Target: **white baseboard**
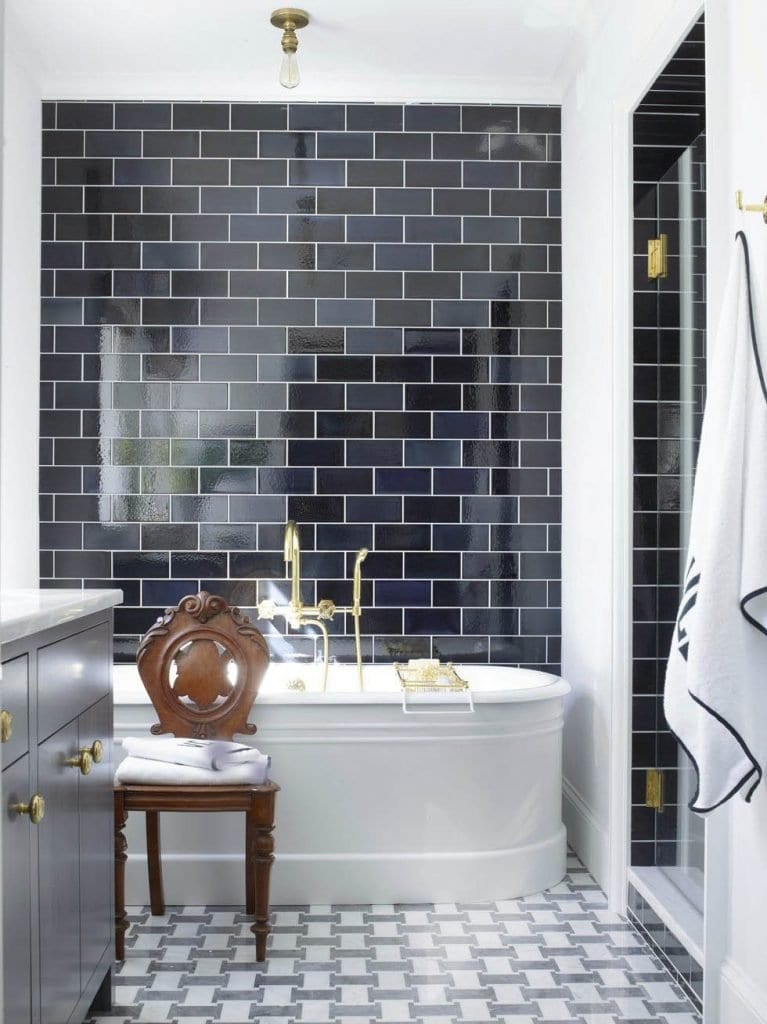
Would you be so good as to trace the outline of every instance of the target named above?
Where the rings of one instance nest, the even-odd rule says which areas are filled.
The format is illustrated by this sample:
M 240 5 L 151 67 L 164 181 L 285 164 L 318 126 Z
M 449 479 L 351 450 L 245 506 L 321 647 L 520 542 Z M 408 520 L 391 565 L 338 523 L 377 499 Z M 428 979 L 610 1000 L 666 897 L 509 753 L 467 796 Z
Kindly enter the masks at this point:
M 602 887 L 606 888 L 608 884 L 609 844 L 606 828 L 597 819 L 589 805 L 577 790 L 567 779 L 563 777 L 563 821 L 567 829 L 568 841 L 588 869 Z
M 726 959 L 721 969 L 721 1024 L 767 1024 L 767 991 L 758 987 L 733 961 Z

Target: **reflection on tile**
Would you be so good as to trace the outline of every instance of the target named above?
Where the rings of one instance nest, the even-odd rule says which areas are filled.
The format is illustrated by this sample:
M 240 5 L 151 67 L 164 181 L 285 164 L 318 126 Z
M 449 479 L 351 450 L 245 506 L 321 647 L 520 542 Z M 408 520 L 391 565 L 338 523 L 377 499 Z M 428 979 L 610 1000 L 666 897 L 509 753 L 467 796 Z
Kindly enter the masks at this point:
M 291 516 L 302 523 L 308 601 L 316 599 L 316 581 L 346 604 L 354 547 L 372 548 L 364 567 L 364 648 L 369 657 L 440 656 L 558 666 L 561 388 L 558 127 L 557 109 L 475 104 L 47 103 L 44 134 L 41 499 L 44 581 L 125 578 L 128 601 L 118 620 L 117 656 L 130 659 L 146 618 L 182 593 L 207 584 L 249 608 L 269 586 L 284 586 L 280 526 Z M 653 514 L 674 504 L 673 451 L 665 446 L 665 480 L 645 496 Z M 269 636 L 276 657 L 313 656 L 317 641 L 307 633 L 280 645 L 278 630 Z M 348 620 L 332 623 L 340 659 L 354 657 Z M 675 379 L 672 372 L 660 379 L 665 419 L 673 420 Z M 657 447 L 656 418 L 643 424 L 650 458 Z M 83 561 L 76 556 L 105 553 L 122 566 Z M 502 627 L 526 630 L 522 637 L 484 632 Z

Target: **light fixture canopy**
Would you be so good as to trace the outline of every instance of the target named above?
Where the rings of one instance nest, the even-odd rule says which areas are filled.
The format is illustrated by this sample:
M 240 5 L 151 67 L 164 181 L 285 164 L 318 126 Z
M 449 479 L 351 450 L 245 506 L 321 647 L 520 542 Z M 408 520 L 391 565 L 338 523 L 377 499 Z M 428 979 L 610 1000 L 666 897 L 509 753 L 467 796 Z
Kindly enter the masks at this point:
M 282 30 L 281 44 L 283 52 L 283 58 L 280 70 L 279 80 L 281 85 L 286 88 L 294 88 L 299 84 L 300 78 L 296 55 L 298 44 L 297 31 L 307 26 L 309 22 L 309 16 L 306 11 L 297 8 L 285 7 L 275 10 L 272 14 L 270 20 L 272 25 Z

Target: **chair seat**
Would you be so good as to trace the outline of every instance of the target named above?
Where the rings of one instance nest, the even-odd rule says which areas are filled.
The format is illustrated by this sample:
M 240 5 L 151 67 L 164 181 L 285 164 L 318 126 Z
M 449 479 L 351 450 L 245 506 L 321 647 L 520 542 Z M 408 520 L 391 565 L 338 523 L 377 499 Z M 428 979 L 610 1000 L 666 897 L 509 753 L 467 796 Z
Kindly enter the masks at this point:
M 269 760 L 265 757 L 262 762 L 240 765 L 220 770 L 212 770 L 145 758 L 128 756 L 120 764 L 115 775 L 115 782 L 119 784 L 134 785 L 187 785 L 202 786 L 245 785 L 249 786 L 262 785 L 268 781 Z

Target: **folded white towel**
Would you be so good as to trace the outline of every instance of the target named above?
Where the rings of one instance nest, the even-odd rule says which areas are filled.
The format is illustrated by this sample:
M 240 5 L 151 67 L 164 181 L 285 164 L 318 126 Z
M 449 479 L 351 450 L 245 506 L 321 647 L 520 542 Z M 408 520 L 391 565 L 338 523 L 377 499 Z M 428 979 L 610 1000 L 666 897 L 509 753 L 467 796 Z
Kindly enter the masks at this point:
M 267 755 L 259 754 L 259 760 L 221 770 L 178 764 L 135 756 L 127 756 L 119 766 L 114 776 L 117 783 L 147 785 L 261 785 L 268 781 L 271 758 Z
M 218 740 L 205 740 L 189 738 L 146 738 L 126 737 L 121 743 L 128 756 L 173 764 L 218 771 L 247 764 L 260 764 L 263 755 L 255 748 L 237 742 Z

